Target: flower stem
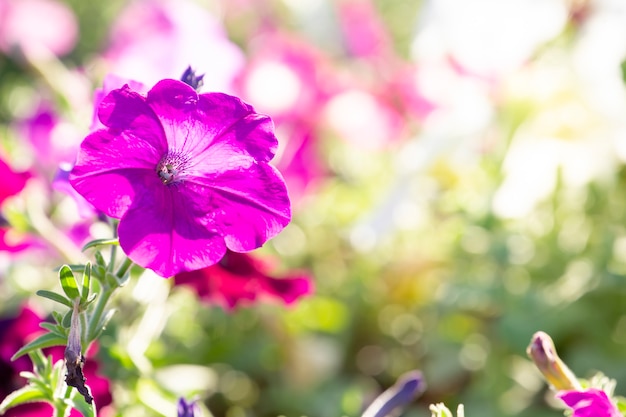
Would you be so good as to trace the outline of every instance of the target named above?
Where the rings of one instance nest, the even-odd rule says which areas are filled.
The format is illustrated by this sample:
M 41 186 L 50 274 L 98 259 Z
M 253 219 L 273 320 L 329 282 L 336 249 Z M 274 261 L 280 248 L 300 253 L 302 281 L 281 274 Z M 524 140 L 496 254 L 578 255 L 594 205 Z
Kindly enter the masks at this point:
M 130 268 L 133 264 L 133 262 L 128 258 L 127 257 L 119 268 L 116 274 L 117 278 L 122 278 Z
M 95 340 L 95 336 L 98 330 L 98 326 L 100 323 L 106 306 L 109 300 L 115 289 L 116 288 L 107 288 L 105 287 L 102 293 L 99 297 L 93 312 L 89 320 L 89 328 L 87 333 L 88 343 L 87 347 L 84 349 L 86 350 L 91 342 Z
M 114 291 L 119 287 L 111 287 L 105 283 L 102 283 L 103 290 L 97 302 L 89 321 L 89 328 L 87 333 L 88 343 L 89 345 L 94 339 L 99 329 L 98 328 L 105 310 L 107 304 Z M 116 273 L 117 278 L 122 278 L 128 271 L 133 264 L 133 263 L 129 258 L 125 258 Z
M 115 264 L 116 259 L 117 247 L 116 245 L 112 245 L 110 251 L 111 249 L 110 255 L 110 259 L 108 267 L 108 270 L 113 273 L 113 269 Z
M 69 399 L 72 391 L 72 387 L 68 386 L 67 385 L 63 398 L 58 400 L 54 402 L 54 408 L 53 417 L 66 417 L 68 409 L 67 404 L 64 400 Z
M 117 246 L 112 244 L 111 248 L 110 257 L 110 261 L 108 267 L 109 272 L 113 272 L 114 267 L 116 259 L 117 251 Z M 118 223 L 115 219 L 109 218 L 109 220 L 113 233 L 114 237 L 117 238 L 118 236 L 117 231 Z

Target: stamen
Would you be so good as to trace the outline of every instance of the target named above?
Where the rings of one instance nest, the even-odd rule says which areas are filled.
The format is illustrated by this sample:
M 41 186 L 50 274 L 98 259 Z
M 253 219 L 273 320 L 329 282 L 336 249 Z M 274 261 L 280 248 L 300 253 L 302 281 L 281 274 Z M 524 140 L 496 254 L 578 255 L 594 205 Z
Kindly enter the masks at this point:
M 188 164 L 188 159 L 182 155 L 177 153 L 168 153 L 157 163 L 156 171 L 161 181 L 165 185 L 167 185 L 181 181 L 184 171 Z

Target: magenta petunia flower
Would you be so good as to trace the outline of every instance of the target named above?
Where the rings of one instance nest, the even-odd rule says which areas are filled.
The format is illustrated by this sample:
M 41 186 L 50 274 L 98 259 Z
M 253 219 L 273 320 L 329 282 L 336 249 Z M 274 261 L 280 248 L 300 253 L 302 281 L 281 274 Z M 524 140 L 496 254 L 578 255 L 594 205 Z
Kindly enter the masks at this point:
M 32 176 L 31 172 L 27 171 L 21 172 L 15 172 L 7 163 L 0 159 L 0 176 L 3 180 L 0 184 L 0 205 L 7 199 L 21 192 L 27 182 Z M 30 247 L 36 243 L 34 239 L 29 236 L 25 236 L 20 233 L 16 234 L 11 233 L 11 227 L 0 214 L 0 252 L 9 252 L 13 253 L 18 252 Z
M 560 391 L 557 395 L 567 406 L 573 410 L 572 417 L 623 417 L 617 408 L 612 402 L 604 391 L 598 389 L 590 388 L 583 391 Z
M 273 157 L 277 146 L 271 119 L 254 111 L 253 107 L 232 96 L 219 93 L 200 94 L 182 82 L 174 80 L 161 80 L 144 96 L 125 86 L 108 94 L 99 105 L 99 118 L 105 128 L 88 135 L 83 142 L 70 177 L 71 185 L 99 210 L 111 217 L 120 219 L 118 232 L 120 245 L 131 260 L 166 277 L 185 271 L 197 270 L 217 263 L 229 249 L 236 252 L 252 251 L 277 234 L 289 223 L 291 216 L 290 204 L 285 184 L 279 172 L 268 163 Z
M 228 251 L 222 260 L 217 264 L 201 270 L 181 273 L 175 276 L 175 284 L 187 286 L 193 288 L 201 299 L 219 304 L 230 310 L 234 308 L 241 303 L 249 303 L 265 297 L 281 299 L 287 305 L 294 303 L 300 298 L 313 292 L 313 283 L 307 275 L 299 273 L 293 273 L 281 278 L 272 277 L 267 273 L 270 268 L 269 263 L 246 254 L 236 253 Z

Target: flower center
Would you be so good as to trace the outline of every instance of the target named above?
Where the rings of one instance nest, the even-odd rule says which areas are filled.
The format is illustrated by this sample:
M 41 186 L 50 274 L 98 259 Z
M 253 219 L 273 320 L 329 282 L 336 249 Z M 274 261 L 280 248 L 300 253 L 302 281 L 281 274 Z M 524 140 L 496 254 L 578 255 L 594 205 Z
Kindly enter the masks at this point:
M 181 180 L 188 162 L 187 158 L 180 154 L 176 153 L 169 153 L 163 156 L 157 165 L 156 171 L 160 179 L 164 185 L 175 183 Z

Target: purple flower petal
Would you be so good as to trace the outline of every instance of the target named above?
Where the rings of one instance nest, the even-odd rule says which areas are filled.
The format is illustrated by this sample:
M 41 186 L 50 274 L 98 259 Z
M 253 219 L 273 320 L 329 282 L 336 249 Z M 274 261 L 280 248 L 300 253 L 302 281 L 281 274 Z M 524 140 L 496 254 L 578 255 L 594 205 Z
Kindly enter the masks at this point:
M 247 167 L 243 166 L 244 160 L 236 160 L 229 163 L 241 165 L 238 170 L 231 169 L 211 178 L 198 178 L 194 180 L 206 187 L 206 193 L 210 193 L 211 198 L 208 204 L 213 208 L 210 212 L 220 226 L 220 230 L 223 234 L 228 248 L 237 252 L 249 251 L 260 247 L 264 242 L 278 234 L 290 221 L 289 199 L 286 192 L 282 178 L 276 169 L 269 165 L 261 164 L 253 164 Z
M 211 211 L 207 212 L 208 206 L 202 203 L 207 199 L 200 193 L 194 193 L 191 187 L 180 188 L 164 187 L 154 175 L 157 184 L 145 188 L 151 188 L 155 192 L 144 192 L 137 198 L 134 206 L 123 218 L 119 226 L 120 245 L 131 259 L 138 264 L 156 271 L 166 278 L 179 272 L 199 269 L 218 262 L 226 251 L 224 239 L 218 231 L 208 226 L 210 221 L 204 219 L 211 216 Z
M 269 117 L 255 113 L 253 108 L 235 97 L 220 93 L 198 94 L 189 86 L 176 80 L 162 80 L 148 93 L 147 102 L 156 113 L 161 121 L 171 150 L 193 153 L 198 161 L 210 159 L 219 148 L 222 154 L 229 153 L 239 155 L 244 152 L 259 161 L 267 162 L 273 158 L 277 145 L 277 141 L 273 132 L 273 124 Z
M 574 411 L 571 417 L 623 417 L 617 408 L 611 401 L 605 392 L 598 389 L 591 388 L 583 391 L 562 391 L 557 394 L 557 398 L 559 398 L 570 408 Z
M 248 251 L 259 247 L 288 224 L 291 217 L 290 203 L 285 184 L 279 172 L 267 163 L 273 156 L 277 145 L 271 118 L 255 113 L 253 108 L 234 97 L 218 93 L 198 94 L 186 84 L 173 80 L 162 80 L 149 91 L 146 98 L 125 86 L 110 93 L 100 103 L 99 117 L 105 128 L 88 135 L 82 144 L 76 164 L 70 176 L 71 185 L 99 210 L 112 217 L 120 219 L 119 236 L 121 247 L 134 262 L 167 277 L 180 272 L 203 268 L 218 262 L 223 256 L 227 247 L 235 251 Z

